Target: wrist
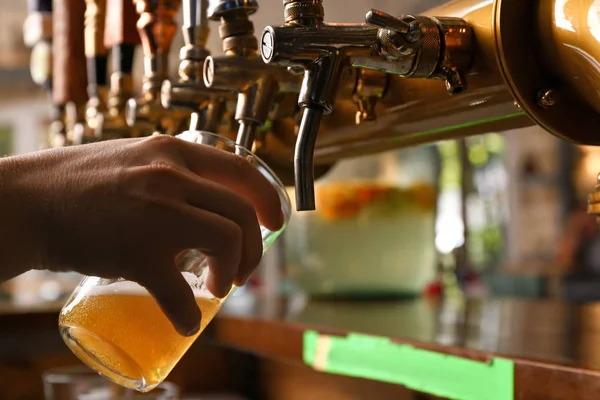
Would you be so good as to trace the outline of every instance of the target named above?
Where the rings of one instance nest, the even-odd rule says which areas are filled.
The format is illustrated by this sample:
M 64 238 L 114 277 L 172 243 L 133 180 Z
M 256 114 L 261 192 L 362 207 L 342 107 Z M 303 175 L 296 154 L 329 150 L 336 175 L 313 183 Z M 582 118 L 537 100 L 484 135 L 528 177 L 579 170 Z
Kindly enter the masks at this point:
M 36 224 L 31 207 L 32 199 L 23 185 L 23 176 L 29 168 L 25 165 L 20 165 L 26 161 L 20 157 L 0 158 L 0 278 L 4 279 L 15 276 L 34 268 L 41 268 L 41 243 L 38 239 L 40 233 L 36 231 Z

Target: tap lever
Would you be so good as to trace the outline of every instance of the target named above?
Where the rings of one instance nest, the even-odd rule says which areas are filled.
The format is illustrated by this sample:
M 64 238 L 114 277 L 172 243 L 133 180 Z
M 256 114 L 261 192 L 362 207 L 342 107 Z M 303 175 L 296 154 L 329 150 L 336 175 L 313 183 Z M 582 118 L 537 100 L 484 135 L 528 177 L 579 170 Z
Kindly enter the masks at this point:
M 229 14 L 242 11 L 247 15 L 253 15 L 258 9 L 258 1 L 254 0 L 210 0 L 207 11 L 209 18 L 216 20 Z
M 405 20 L 394 17 L 391 15 L 381 11 L 374 9 L 372 9 L 366 14 L 365 21 L 367 24 L 376 26 L 384 29 L 388 29 L 393 30 L 399 33 L 408 33 L 411 27 L 411 24 Z
M 381 28 L 378 33 L 378 39 L 382 48 L 382 53 L 389 59 L 396 60 L 400 57 L 415 53 L 421 46 L 424 38 L 420 23 L 415 17 L 408 15 L 397 18 L 391 15 L 375 9 L 371 9 L 366 15 L 365 20 L 367 24 Z

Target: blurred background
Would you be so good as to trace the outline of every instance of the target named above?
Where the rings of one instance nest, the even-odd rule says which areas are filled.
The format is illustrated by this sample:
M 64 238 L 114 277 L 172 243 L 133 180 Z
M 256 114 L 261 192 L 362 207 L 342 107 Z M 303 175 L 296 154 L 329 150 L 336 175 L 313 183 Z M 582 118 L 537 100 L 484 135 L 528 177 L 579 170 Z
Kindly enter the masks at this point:
M 600 301 L 600 238 L 595 219 L 586 213 L 587 195 L 594 191 L 600 167 L 600 148 L 580 146 L 562 141 L 535 127 L 505 132 L 490 132 L 484 135 L 341 161 L 317 183 L 317 211 L 294 215 L 286 234 L 265 256 L 250 285 L 239 292 L 234 306 L 244 310 L 243 297 L 252 292 L 275 298 L 300 293 L 317 300 L 407 300 L 453 294 L 477 297 L 547 299 L 576 303 Z M 31 50 L 23 44 L 23 23 L 27 14 L 26 1 L 0 0 L 0 97 L 0 156 L 36 151 L 49 146 L 50 107 L 47 94 L 32 82 L 30 71 Z M 80 280 L 80 275 L 32 271 L 0 285 L 0 311 L 15 314 L 18 310 L 63 302 Z M 326 19 L 331 22 L 360 22 L 369 8 L 376 7 L 392 14 L 417 13 L 443 2 L 436 0 L 353 0 L 351 8 L 346 0 L 327 0 Z M 282 21 L 281 0 L 261 0 L 259 12 L 252 18 L 258 34 L 265 25 Z M 213 29 L 208 46 L 213 54 L 222 54 L 221 41 Z M 0 359 L 10 359 L 12 342 L 7 338 L 0 342 Z M 173 50 L 171 66 L 175 77 L 178 64 L 178 54 Z M 137 54 L 135 76 L 141 76 L 141 54 Z M 179 32 L 172 48 L 179 49 L 183 42 Z
M 434 231 L 423 233 L 423 240 L 431 244 L 428 266 L 414 282 L 415 290 L 440 279 L 439 272 L 455 264 L 459 270 L 458 283 L 476 277 L 489 290 L 503 294 L 530 296 L 570 296 L 574 298 L 593 296 L 596 272 L 600 270 L 600 251 L 593 217 L 587 216 L 584 210 L 587 194 L 593 191 L 600 166 L 597 148 L 573 145 L 555 138 L 536 127 L 507 132 L 493 132 L 459 141 L 450 141 L 343 162 L 321 180 L 320 188 L 341 191 L 357 191 L 359 186 L 395 189 L 406 197 L 420 185 L 431 188 L 436 199 L 432 214 L 424 218 Z M 31 52 L 23 43 L 23 22 L 27 14 L 26 2 L 1 0 L 2 11 L 0 24 L 0 89 L 5 95 L 0 100 L 0 155 L 17 154 L 49 147 L 49 105 L 47 94 L 32 82 L 29 69 Z M 345 249 L 353 248 L 339 232 L 347 231 L 347 225 L 359 232 L 366 225 L 359 211 L 352 217 L 324 221 L 318 212 L 295 216 L 287 241 L 303 248 L 288 248 L 284 256 L 275 254 L 266 257 L 265 263 L 284 263 L 284 270 L 270 267 L 265 281 L 271 282 L 276 274 L 311 286 L 310 280 L 330 281 L 316 270 L 315 263 L 328 263 L 326 274 L 339 275 L 337 268 L 347 269 L 364 261 L 354 253 L 345 254 L 338 260 L 329 259 L 345 243 Z M 381 282 L 387 281 L 390 273 L 396 282 L 408 281 L 395 263 L 411 247 L 419 258 L 423 252 L 406 241 L 405 232 L 423 224 L 417 219 L 412 226 L 401 207 L 392 207 L 404 226 L 388 223 L 378 224 L 376 215 L 372 221 L 378 229 L 369 233 L 370 239 L 354 238 L 358 243 L 376 242 L 380 248 L 368 248 L 367 254 L 380 254 L 381 275 Z M 22 301 L 55 298 L 70 292 L 70 287 L 79 278 L 69 274 L 59 277 L 43 272 L 31 272 L 4 286 L 3 293 L 11 292 Z M 355 22 L 364 19 L 364 10 L 375 7 L 394 14 L 423 11 L 442 2 L 436 0 L 395 2 L 383 0 L 358 1 L 351 7 L 340 0 L 327 3 L 327 19 L 333 22 Z M 281 20 L 280 0 L 262 0 L 260 10 L 253 18 L 256 29 Z M 212 31 L 208 46 L 213 54 L 222 54 L 222 47 L 218 34 Z M 170 66 L 174 77 L 178 66 L 178 52 L 173 51 Z M 137 52 L 135 76 L 142 76 L 141 52 Z M 377 282 L 364 282 L 365 290 L 378 292 Z M 177 50 L 183 42 L 179 31 L 172 48 Z M 345 289 L 313 288 L 323 294 Z M 413 275 L 414 267 L 406 264 L 408 276 Z M 560 291 L 557 281 L 568 285 Z M 352 275 L 351 279 L 359 281 L 364 277 Z M 274 248 L 271 253 L 282 253 L 281 248 Z M 299 237 L 312 238 L 308 244 Z

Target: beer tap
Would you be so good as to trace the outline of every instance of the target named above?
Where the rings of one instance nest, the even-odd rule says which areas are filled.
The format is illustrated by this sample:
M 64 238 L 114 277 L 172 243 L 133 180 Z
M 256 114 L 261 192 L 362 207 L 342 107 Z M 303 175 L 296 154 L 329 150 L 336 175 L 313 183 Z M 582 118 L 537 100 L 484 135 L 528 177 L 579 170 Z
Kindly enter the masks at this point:
M 82 128 L 85 118 L 85 106 L 88 99 L 87 90 L 86 58 L 84 47 L 84 24 L 85 2 L 78 0 L 54 0 L 53 4 L 52 77 L 52 95 L 53 103 L 65 109 L 64 127 L 60 127 L 64 140 L 62 144 L 68 144 L 81 143 L 83 135 Z
M 297 137 L 294 158 L 296 190 L 297 210 L 315 210 L 313 156 L 322 115 L 331 113 L 343 71 L 353 67 L 367 69 L 417 78 L 437 78 L 444 79 L 449 94 L 458 94 L 466 88 L 463 72 L 469 67 L 472 41 L 472 30 L 465 22 L 457 18 L 441 18 L 404 16 L 396 18 L 376 10 L 371 10 L 366 17 L 367 24 L 329 24 L 324 22 L 323 0 L 283 0 L 285 24 L 280 26 L 267 26 L 263 32 L 261 40 L 261 53 L 265 63 L 304 69 L 304 77 L 298 103 L 304 109 Z M 359 104 L 359 118 L 372 119 L 376 97 L 367 91 Z
M 141 137 L 142 129 L 138 123 L 131 127 L 127 124 L 125 112 L 126 102 L 134 96 L 133 85 L 133 61 L 136 48 L 141 42 L 136 26 L 137 16 L 134 4 L 131 0 L 108 0 L 106 11 L 106 22 L 104 36 L 104 44 L 107 49 L 111 49 L 112 71 L 110 77 L 110 85 L 107 102 L 107 111 L 103 114 L 102 131 L 102 138 Z
M 52 101 L 52 36 L 53 32 L 52 9 L 52 0 L 28 0 L 28 13 L 23 28 L 23 35 L 25 45 L 31 48 L 30 70 L 33 81 L 47 91 L 50 98 Z M 51 122 L 50 127 L 50 135 L 52 148 L 63 144 L 65 140 L 65 121 L 64 123 L 65 110 L 63 105 L 52 103 L 50 115 Z
M 52 32 L 52 0 L 28 0 L 28 14 L 23 26 L 23 36 L 25 45 L 32 49 L 30 69 L 31 75 L 34 82 L 47 90 L 51 91 L 51 67 L 52 59 L 51 54 Z
M 172 83 L 168 80 L 164 80 L 161 91 L 161 102 L 165 108 L 186 109 L 193 112 L 190 124 L 190 130 L 201 129 L 212 132 L 217 132 L 220 124 L 226 111 L 227 101 L 235 98 L 233 92 L 205 86 L 202 76 L 204 61 L 211 54 L 205 47 L 209 34 L 208 17 L 207 19 L 208 0 L 183 0 L 183 17 L 184 21 L 182 29 L 185 44 L 180 51 L 179 79 L 177 83 Z
M 283 0 L 285 24 L 281 26 L 267 26 L 263 32 L 261 42 L 261 54 L 265 63 L 304 69 L 304 76 L 298 102 L 303 111 L 296 141 L 294 161 L 297 210 L 315 210 L 313 156 L 319 127 L 323 114 L 329 114 L 332 110 L 343 70 L 351 67 L 347 57 L 352 55 L 369 54 L 371 45 L 376 41 L 377 30 L 363 25 L 329 25 L 324 23 L 324 12 L 322 0 Z
M 176 32 L 176 25 L 174 20 L 182 0 L 165 0 L 161 1 L 139 0 L 133 0 L 138 14 L 137 28 L 141 38 L 144 57 L 144 76 L 141 96 L 130 99 L 126 105 L 126 118 L 129 126 L 134 126 L 137 122 L 148 126 L 147 134 L 160 133 L 173 134 L 182 127 L 181 124 L 189 118 L 189 111 L 168 109 L 164 108 L 160 101 L 161 87 L 164 80 L 168 78 L 168 61 L 170 48 Z
M 107 4 L 105 0 L 85 0 L 86 5 L 84 25 L 85 39 L 85 53 L 87 61 L 88 87 L 88 93 L 89 99 L 86 106 L 83 141 L 89 142 L 101 139 L 103 135 L 105 115 L 107 111 L 108 83 L 108 73 L 107 69 L 108 59 L 108 51 L 104 43 L 105 21 Z
M 265 65 L 258 55 L 258 42 L 255 37 L 253 24 L 248 17 L 258 10 L 258 2 L 254 0 L 239 1 L 233 0 L 219 0 L 210 2 L 209 13 L 209 18 L 221 22 L 219 30 L 220 36 L 223 41 L 223 49 L 226 55 L 219 57 L 207 56 L 204 66 L 203 75 L 206 86 L 210 88 L 217 88 L 236 91 L 238 95 L 235 117 L 239 124 L 237 139 L 237 144 L 251 150 L 255 139 L 257 130 L 265 123 L 276 96 L 281 91 L 298 91 L 299 78 L 282 67 Z

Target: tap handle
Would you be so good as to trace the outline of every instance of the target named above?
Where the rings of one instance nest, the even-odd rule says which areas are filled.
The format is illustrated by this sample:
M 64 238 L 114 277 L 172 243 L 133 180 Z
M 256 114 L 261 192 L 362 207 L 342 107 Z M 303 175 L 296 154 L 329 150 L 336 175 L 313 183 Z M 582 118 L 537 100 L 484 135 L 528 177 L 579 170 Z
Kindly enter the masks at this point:
M 187 49 L 183 48 L 180 57 L 182 60 L 188 58 L 204 58 L 205 54 L 188 54 L 196 49 L 196 53 L 200 48 L 204 48 L 208 39 L 209 32 L 208 17 L 207 11 L 209 0 L 183 0 L 183 23 L 182 28 L 183 38 Z
M 105 17 L 107 5 L 106 0 L 85 0 L 86 6 L 84 24 L 85 28 L 85 52 L 87 58 L 93 58 L 99 56 L 107 55 L 107 49 L 104 42 L 105 24 Z
M 34 82 L 47 89 L 51 89 L 52 49 L 51 51 L 52 30 L 52 0 L 28 0 L 27 4 L 28 8 L 28 14 L 24 22 L 23 29 L 23 38 L 25 45 L 31 48 L 30 68 L 31 76 Z
M 85 52 L 87 60 L 88 84 L 88 95 L 91 97 L 97 97 L 99 87 L 106 87 L 108 83 L 107 65 L 108 59 L 108 52 L 104 42 L 106 9 L 107 5 L 106 0 L 85 0 L 86 6 L 84 25 L 85 37 Z
M 232 12 L 235 13 L 240 11 L 244 11 L 248 16 L 254 14 L 258 9 L 258 1 L 254 0 L 209 0 L 208 11 L 208 15 L 210 19 L 217 21 L 223 16 L 228 14 Z
M 70 102 L 77 104 L 84 104 L 87 100 L 87 84 L 86 61 L 84 45 L 84 24 L 85 2 L 80 0 L 53 0 L 53 40 L 52 44 L 53 54 L 53 104 L 64 105 Z
M 38 12 L 45 12 L 52 13 L 52 0 L 27 0 L 27 8 L 29 13 Z
M 192 28 L 198 26 L 205 26 L 208 24 L 207 9 L 207 0 L 183 0 L 183 27 Z
M 141 43 L 139 34 L 136 25 L 138 16 L 137 15 L 134 3 L 130 0 L 108 0 L 106 6 L 106 18 L 104 36 L 104 43 L 107 48 L 113 48 L 124 44 L 134 46 Z
M 167 57 L 174 37 L 177 30 L 177 26 L 175 18 L 181 4 L 181 0 L 165 0 L 161 1 L 141 0 L 133 0 L 138 14 L 137 28 L 141 38 L 144 55 L 159 55 Z
M 366 15 L 365 22 L 370 25 L 378 27 L 384 29 L 392 30 L 399 33 L 407 33 L 410 28 L 410 23 L 402 19 L 397 18 L 391 15 L 381 11 L 375 9 L 371 9 Z
M 398 18 L 378 10 L 372 9 L 366 14 L 365 21 L 367 24 L 375 26 L 379 28 L 378 37 L 381 46 L 385 55 L 394 58 L 413 53 L 419 49 L 423 42 L 423 33 L 421 28 L 421 24 L 415 17 L 408 15 Z
M 134 3 L 130 0 L 108 0 L 106 7 L 106 19 L 104 37 L 104 43 L 107 48 L 111 49 L 112 55 L 113 73 L 121 73 L 131 75 L 133 67 L 133 62 L 135 47 L 141 43 L 140 37 L 136 25 L 138 17 Z
M 28 14 L 24 22 L 23 29 L 23 35 L 24 43 L 29 47 L 33 47 L 37 43 L 41 41 L 50 39 L 52 35 L 52 0 L 28 0 L 27 4 L 28 8 Z

